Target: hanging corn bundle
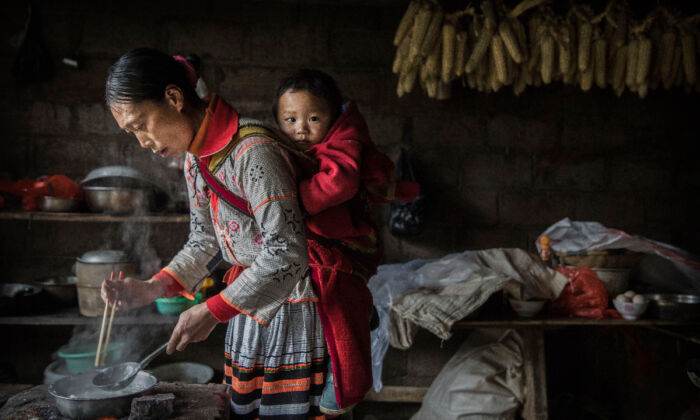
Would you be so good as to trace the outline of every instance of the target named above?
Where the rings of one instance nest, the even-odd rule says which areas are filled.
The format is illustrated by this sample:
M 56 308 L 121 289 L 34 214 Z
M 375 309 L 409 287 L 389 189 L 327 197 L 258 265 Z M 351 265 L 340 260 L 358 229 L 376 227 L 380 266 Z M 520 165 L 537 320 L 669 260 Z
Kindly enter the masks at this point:
M 609 87 L 618 97 L 628 90 L 644 99 L 650 89 L 683 87 L 686 92 L 700 92 L 700 79 L 698 75 L 697 56 L 700 49 L 699 15 L 684 17 L 661 6 L 656 7 L 644 19 L 636 20 L 627 2 L 611 0 L 602 11 L 594 11 L 590 5 L 572 2 L 566 13 L 557 15 L 548 4 L 551 0 L 523 0 L 510 10 L 502 0 L 483 0 L 469 3 L 463 10 L 446 12 L 438 0 L 411 0 L 400 21 L 393 40 L 396 51 L 391 71 L 398 75 L 397 95 L 401 97 L 411 92 L 417 83 L 429 97 L 440 100 L 449 98 L 453 81 L 480 92 L 496 92 L 509 85 L 518 96 L 529 86 L 539 86 L 559 82 L 577 86 L 583 91 Z

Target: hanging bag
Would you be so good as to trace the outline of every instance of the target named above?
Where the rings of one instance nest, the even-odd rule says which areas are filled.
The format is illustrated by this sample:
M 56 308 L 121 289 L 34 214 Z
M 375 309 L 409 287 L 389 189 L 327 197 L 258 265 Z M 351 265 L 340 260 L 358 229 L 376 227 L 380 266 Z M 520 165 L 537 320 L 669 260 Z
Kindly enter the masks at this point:
M 409 202 L 398 200 L 393 201 L 390 206 L 389 228 L 391 233 L 396 236 L 408 237 L 420 234 L 423 230 L 425 223 L 425 208 L 426 202 L 424 194 L 421 192 L 413 201 Z M 402 148 L 400 152 L 397 172 L 398 180 L 405 181 L 417 182 L 414 171 L 406 150 Z

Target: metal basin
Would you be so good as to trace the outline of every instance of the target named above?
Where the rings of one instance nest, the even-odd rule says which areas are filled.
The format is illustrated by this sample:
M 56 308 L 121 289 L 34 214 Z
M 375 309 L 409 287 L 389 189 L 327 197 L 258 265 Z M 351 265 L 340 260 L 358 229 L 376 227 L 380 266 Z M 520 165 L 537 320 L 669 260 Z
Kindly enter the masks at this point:
M 64 377 L 49 385 L 49 394 L 54 398 L 57 407 L 61 414 L 72 419 L 92 419 L 102 417 L 124 417 L 130 413 L 132 399 L 143 394 L 155 386 L 157 382 L 156 377 L 145 371 L 139 372 L 136 378 L 128 387 L 115 391 L 108 391 L 100 389 L 92 385 L 92 381 L 97 372 L 91 371 L 85 373 Z
M 154 194 L 152 190 L 144 188 L 103 187 L 103 186 L 84 186 L 83 188 L 88 206 L 91 211 L 118 214 L 124 214 L 140 212 L 145 212 L 153 209 L 154 205 Z
M 649 309 L 652 316 L 662 319 L 677 321 L 687 321 L 700 319 L 700 296 L 696 295 L 682 294 L 647 294 L 645 296 L 649 302 Z
M 41 211 L 54 212 L 69 212 L 77 210 L 81 201 L 77 200 L 64 198 L 60 198 L 51 196 L 42 196 L 38 198 L 38 206 Z
M 73 276 L 59 276 L 57 277 L 53 277 L 38 279 L 35 283 L 41 287 L 54 304 L 64 306 L 68 306 L 77 304 L 77 291 L 76 287 L 77 277 Z

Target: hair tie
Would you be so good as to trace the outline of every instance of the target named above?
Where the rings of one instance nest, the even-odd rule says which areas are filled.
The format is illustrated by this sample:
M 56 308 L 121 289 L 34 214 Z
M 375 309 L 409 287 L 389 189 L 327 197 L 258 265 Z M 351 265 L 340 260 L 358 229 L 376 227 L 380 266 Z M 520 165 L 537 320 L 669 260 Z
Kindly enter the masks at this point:
M 197 87 L 197 81 L 199 78 L 196 71 L 192 65 L 182 56 L 178 55 L 174 55 L 173 58 L 182 66 L 185 71 L 188 82 L 193 89 Z

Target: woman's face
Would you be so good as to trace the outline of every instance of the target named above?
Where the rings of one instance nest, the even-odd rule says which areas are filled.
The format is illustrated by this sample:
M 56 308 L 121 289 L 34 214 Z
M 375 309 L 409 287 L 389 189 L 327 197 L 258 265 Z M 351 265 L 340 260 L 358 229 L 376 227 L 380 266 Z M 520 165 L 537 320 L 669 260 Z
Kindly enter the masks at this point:
M 301 90 L 297 91 L 287 90 L 279 99 L 278 103 L 277 120 L 282 130 L 289 138 L 293 140 L 304 150 L 322 141 L 331 125 L 332 113 L 329 105 L 326 100 L 315 96 L 309 92 Z
M 134 134 L 142 147 L 151 149 L 154 154 L 158 154 L 163 157 L 172 156 L 180 156 L 186 152 L 193 138 L 195 130 L 190 119 L 182 112 L 183 102 L 180 91 L 175 88 L 176 92 L 166 89 L 165 100 L 161 102 L 145 101 L 134 103 L 116 103 L 111 105 L 111 111 L 120 128 L 126 132 Z

